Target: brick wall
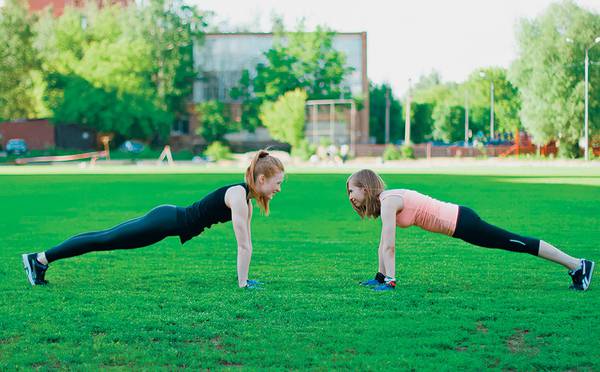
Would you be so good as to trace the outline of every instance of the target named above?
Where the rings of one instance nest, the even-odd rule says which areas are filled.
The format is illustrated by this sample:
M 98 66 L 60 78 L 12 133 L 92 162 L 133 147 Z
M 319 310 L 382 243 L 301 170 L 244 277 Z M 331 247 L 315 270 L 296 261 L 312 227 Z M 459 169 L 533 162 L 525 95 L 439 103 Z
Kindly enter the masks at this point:
M 4 148 L 9 139 L 16 138 L 21 138 L 25 140 L 30 150 L 41 150 L 55 147 L 55 130 L 53 125 L 46 120 L 30 120 L 32 121 L 14 122 L 6 122 L 0 123 L 0 131 L 2 147 Z

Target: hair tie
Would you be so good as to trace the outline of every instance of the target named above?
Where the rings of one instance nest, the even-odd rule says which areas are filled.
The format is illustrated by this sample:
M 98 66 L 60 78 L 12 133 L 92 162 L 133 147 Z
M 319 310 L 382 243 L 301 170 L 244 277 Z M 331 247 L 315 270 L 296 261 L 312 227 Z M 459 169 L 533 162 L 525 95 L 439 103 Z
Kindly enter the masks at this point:
M 259 159 L 263 158 L 269 155 L 269 153 L 265 151 L 261 151 L 258 156 L 258 160 Z

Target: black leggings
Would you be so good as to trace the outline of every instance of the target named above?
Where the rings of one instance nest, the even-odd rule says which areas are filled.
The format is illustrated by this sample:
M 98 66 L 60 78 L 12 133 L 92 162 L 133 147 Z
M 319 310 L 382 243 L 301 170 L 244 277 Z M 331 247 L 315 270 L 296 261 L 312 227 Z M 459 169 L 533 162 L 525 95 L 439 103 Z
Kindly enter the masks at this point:
M 105 251 L 119 249 L 129 249 L 143 247 L 156 243 L 169 236 L 179 235 L 180 227 L 177 217 L 177 207 L 172 205 L 162 205 L 153 209 L 144 216 L 127 221 L 107 230 L 85 233 L 74 236 L 45 252 L 46 258 L 49 262 L 80 255 L 94 251 Z
M 492 248 L 497 248 L 515 252 L 528 253 L 537 256 L 539 252 L 540 239 L 538 239 L 521 236 L 502 229 L 492 225 L 484 221 L 471 209 L 460 205 L 459 210 L 457 224 L 453 237 L 461 239 L 471 244 L 483 247 Z

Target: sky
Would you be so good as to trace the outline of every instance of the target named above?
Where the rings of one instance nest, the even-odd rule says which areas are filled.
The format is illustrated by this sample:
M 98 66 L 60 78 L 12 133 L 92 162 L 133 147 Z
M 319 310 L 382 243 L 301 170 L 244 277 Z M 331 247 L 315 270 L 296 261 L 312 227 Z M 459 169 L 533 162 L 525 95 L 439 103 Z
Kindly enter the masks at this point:
M 481 68 L 495 66 L 508 67 L 517 56 L 515 30 L 519 19 L 526 18 L 531 19 L 541 14 L 554 1 L 546 0 L 395 0 L 236 0 L 187 0 L 203 10 L 210 10 L 216 13 L 215 22 L 225 22 L 234 26 L 245 26 L 251 31 L 266 32 L 271 31 L 271 20 L 273 13 L 282 16 L 288 29 L 294 29 L 300 19 L 304 18 L 308 31 L 318 25 L 325 25 L 337 32 L 367 32 L 367 72 L 369 79 L 376 83 L 389 83 L 397 96 L 403 96 L 409 85 L 409 79 L 416 82 L 419 77 L 434 70 L 439 72 L 443 81 L 463 82 L 471 72 Z M 576 4 L 600 14 L 600 0 L 577 0 Z

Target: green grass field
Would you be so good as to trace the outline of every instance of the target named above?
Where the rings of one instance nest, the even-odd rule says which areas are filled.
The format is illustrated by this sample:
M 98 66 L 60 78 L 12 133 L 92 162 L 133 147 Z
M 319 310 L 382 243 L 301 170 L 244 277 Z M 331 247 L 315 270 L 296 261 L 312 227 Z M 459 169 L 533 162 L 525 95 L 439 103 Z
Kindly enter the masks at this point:
M 231 224 L 216 225 L 182 247 L 176 237 L 143 249 L 94 253 L 54 263 L 47 273 L 48 287 L 30 287 L 22 268 L 20 253 L 44 250 L 76 233 L 103 229 L 142 214 L 158 204 L 188 205 L 222 184 L 241 181 L 241 175 L 180 174 L 122 175 L 0 175 L 0 294 L 0 370 L 31 369 L 249 369 L 455 370 L 460 369 L 535 370 L 600 370 L 600 271 L 587 293 L 570 292 L 566 269 L 532 256 L 469 246 L 461 241 L 411 228 L 397 230 L 398 290 L 379 294 L 357 285 L 358 281 L 376 274 L 379 221 L 361 221 L 345 198 L 345 174 L 325 175 L 290 174 L 272 204 L 272 214 L 268 218 L 255 213 L 252 229 L 254 251 L 250 277 L 267 282 L 263 291 L 238 290 L 236 278 L 236 246 Z M 487 176 L 384 174 L 388 186 L 415 189 L 444 200 L 473 207 L 487 221 L 522 234 L 545 239 L 571 254 L 600 261 L 600 174 L 588 173 L 585 177 Z

